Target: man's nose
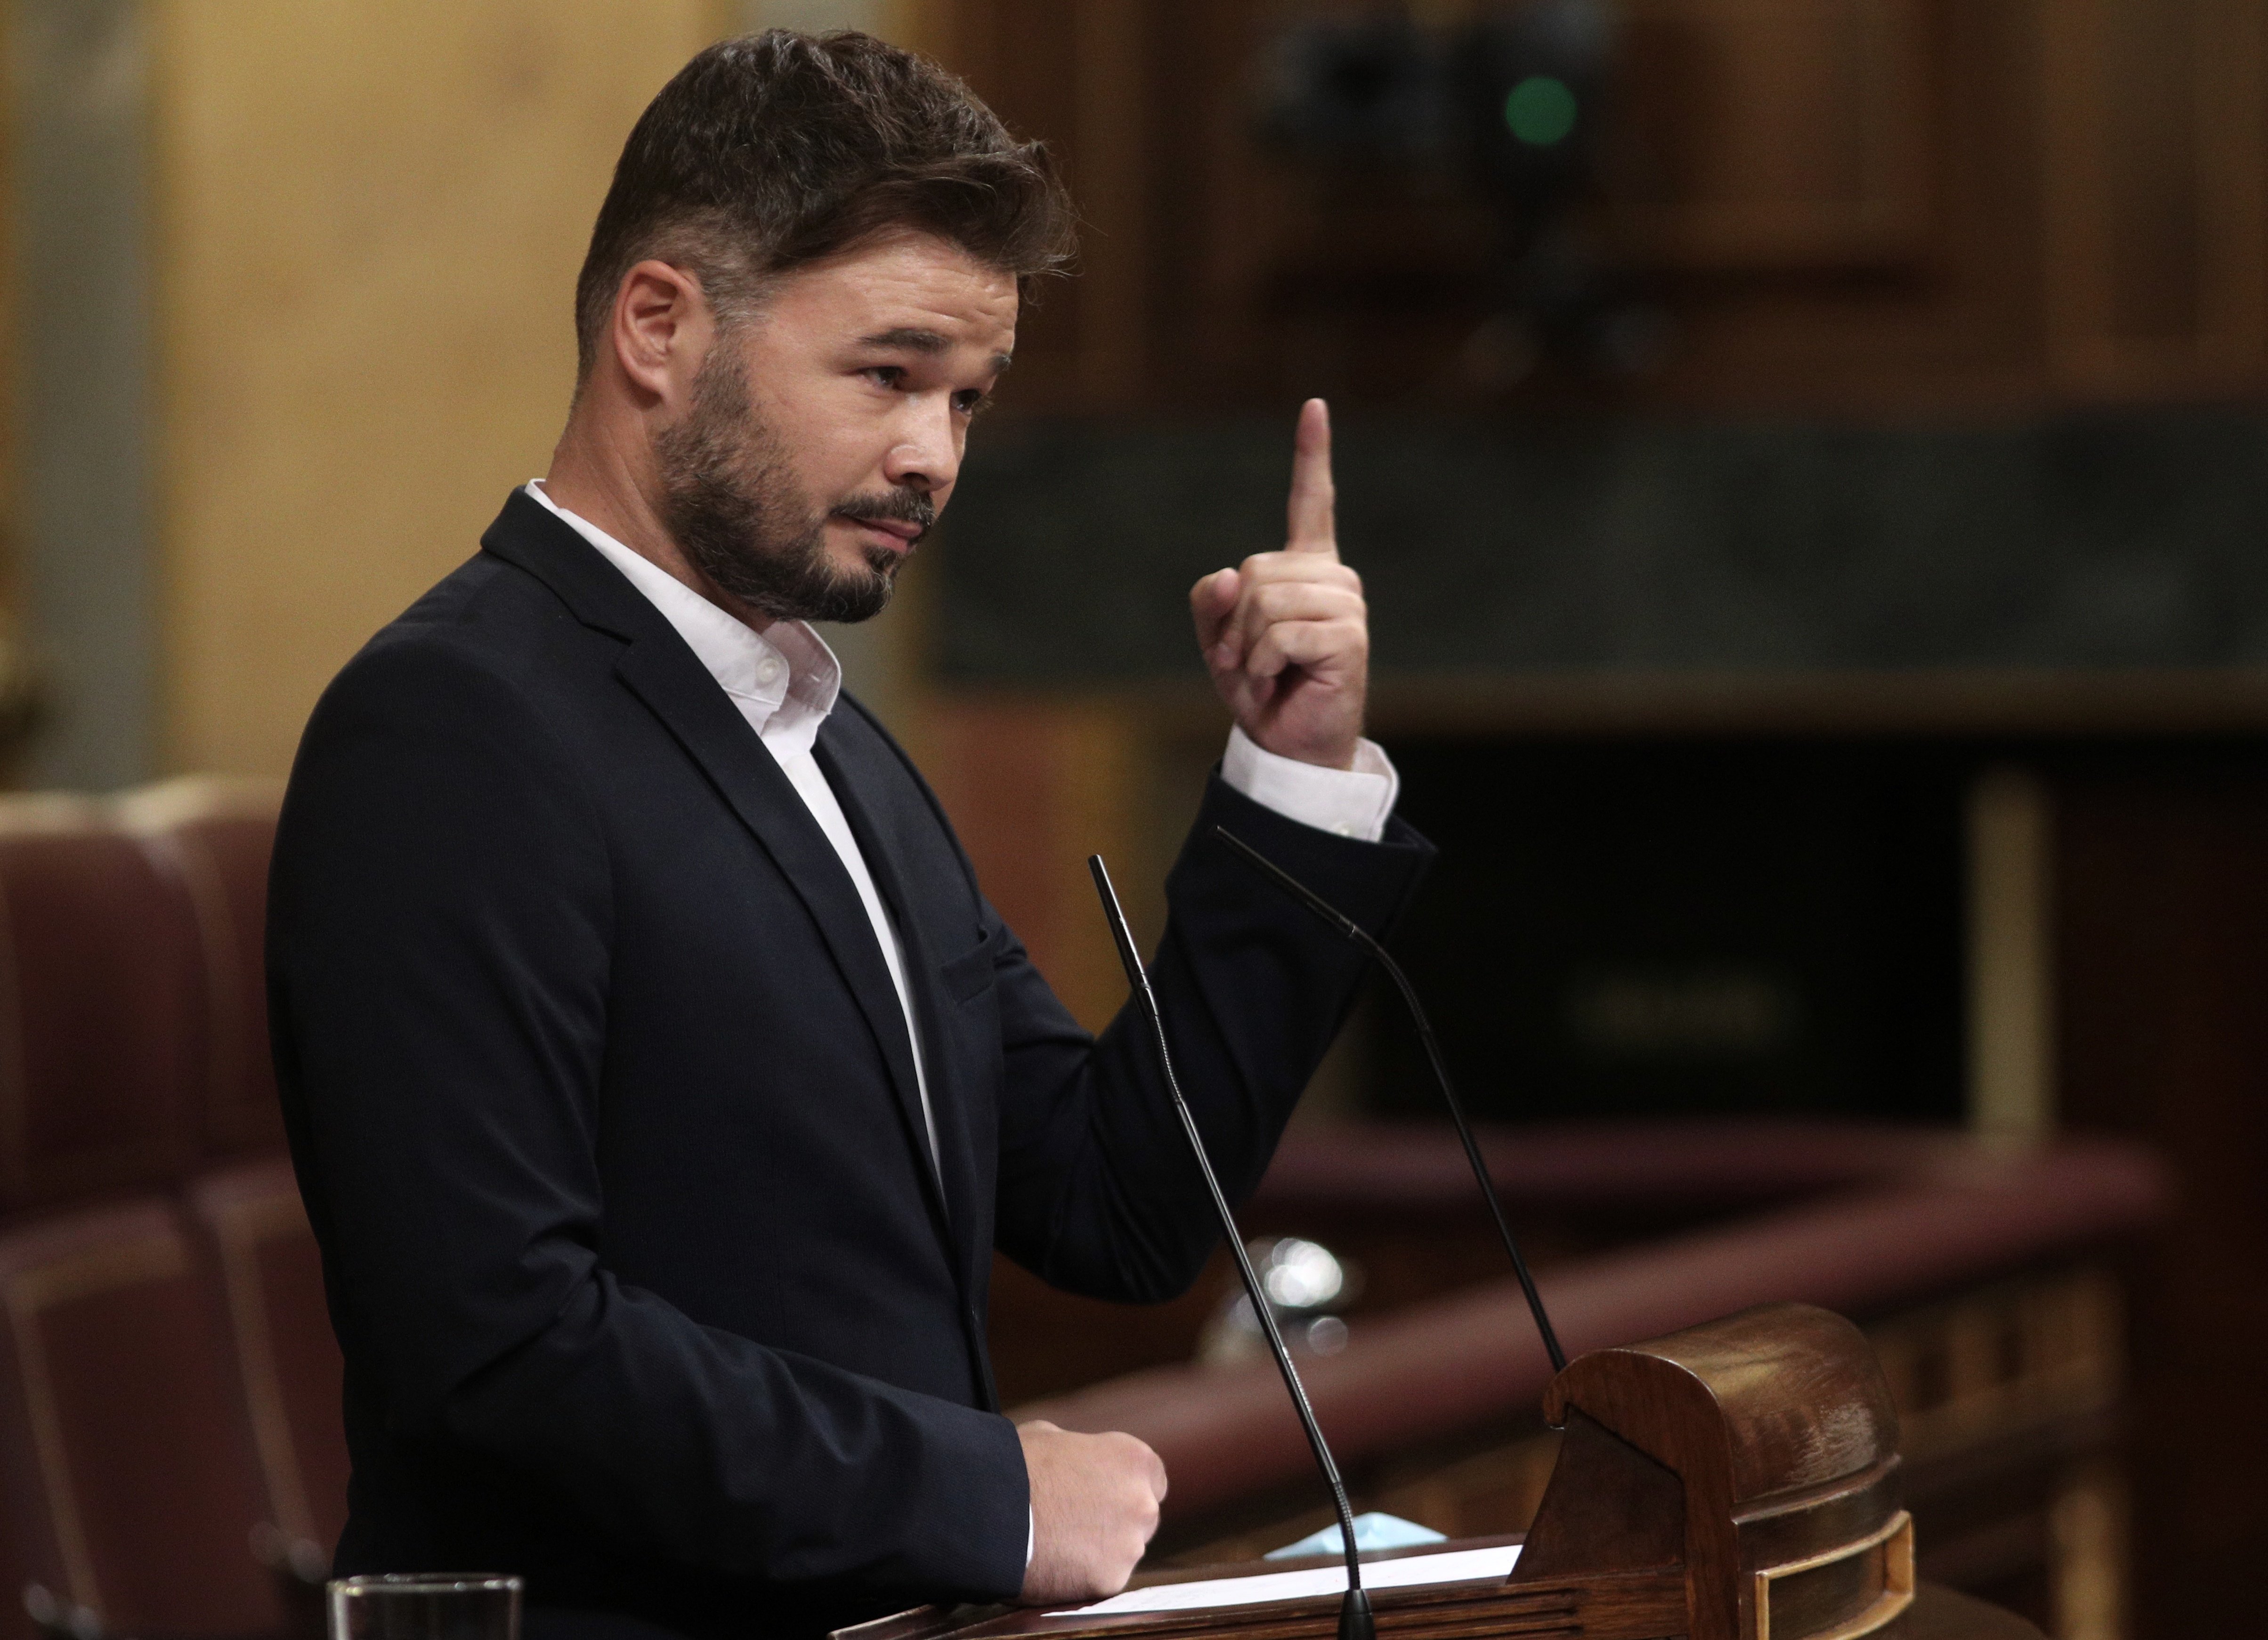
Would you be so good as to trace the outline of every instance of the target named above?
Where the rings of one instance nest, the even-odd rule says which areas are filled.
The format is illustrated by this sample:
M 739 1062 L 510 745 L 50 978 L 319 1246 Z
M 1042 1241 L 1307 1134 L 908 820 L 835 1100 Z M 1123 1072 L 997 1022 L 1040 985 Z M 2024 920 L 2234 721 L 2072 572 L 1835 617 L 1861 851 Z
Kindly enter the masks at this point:
M 948 489 L 956 480 L 961 452 L 954 413 L 949 396 L 939 393 L 909 404 L 899 430 L 900 436 L 886 458 L 885 476 L 891 484 L 935 495 Z

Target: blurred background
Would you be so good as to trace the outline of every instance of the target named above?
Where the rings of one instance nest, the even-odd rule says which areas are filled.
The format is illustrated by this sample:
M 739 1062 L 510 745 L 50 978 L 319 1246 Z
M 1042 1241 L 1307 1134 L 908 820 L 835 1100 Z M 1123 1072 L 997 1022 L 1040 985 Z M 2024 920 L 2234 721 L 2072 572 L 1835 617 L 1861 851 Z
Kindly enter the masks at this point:
M 1078 1012 L 1099 1025 L 1123 994 L 1080 862 L 1104 851 L 1145 924 L 1226 725 L 1202 680 L 1183 602 L 1196 576 L 1278 543 L 1293 408 L 1320 393 L 1337 417 L 1342 547 L 1369 587 L 1378 664 L 1374 725 L 1442 862 L 1398 940 L 1545 1266 L 1646 1290 L 1645 1251 L 1769 1221 L 1806 1258 L 1853 1236 L 1834 1203 L 1906 1191 L 1918 1215 L 1874 1240 L 1979 1225 L 1966 1261 L 1781 1279 L 1751 1247 L 1746 1297 L 1832 1299 L 1871 1327 L 1904 1403 L 1926 1571 L 2016 1603 L 2066 1640 L 2242 1627 L 2261 1532 L 2268 1080 L 2268 0 L 16 0 L 5 11 L 0 464 L 0 757 L 14 788 L 110 795 L 69 810 L 25 794 L 9 835 L 153 835 L 148 788 L 239 818 L 269 802 L 315 695 L 360 642 L 468 554 L 510 487 L 543 471 L 572 380 L 571 283 L 616 151 L 644 102 L 703 43 L 753 26 L 859 26 L 934 54 L 1064 161 L 1086 223 L 1081 268 L 1028 314 L 1000 408 L 979 427 L 957 501 L 884 617 L 829 638 L 941 791 L 993 898 Z M 1496 1282 L 1407 1024 L 1382 996 L 1358 1008 L 1251 1219 L 1330 1247 L 1340 1277 L 1298 1288 L 1323 1357 L 1359 1354 L 1368 1316 L 1420 1315 Z M 111 1030 L 57 974 L 114 984 L 91 903 L 135 946 L 139 916 L 85 886 L 52 901 L 69 953 L 42 960 L 12 888 L 7 1207 L 40 1217 L 271 1154 L 259 1116 L 113 1167 L 41 1175 L 41 1147 L 100 1146 L 111 1069 L 41 1071 L 43 1019 Z M 1004 1269 L 995 1337 L 1009 1399 L 1071 1406 L 1131 1371 L 1235 1371 L 1221 1275 L 1161 1318 L 1054 1300 Z M 1524 1365 L 1448 1423 L 1375 1442 L 1365 1495 L 1454 1532 L 1522 1526 L 1549 1460 Z M 1311 1504 L 1264 1476 L 1204 1490 L 1160 1542 L 1174 1554 L 1266 1547 Z M 162 1604 L 137 1621 L 56 1526 L 50 1622 L 195 1632 Z M 256 949 L 259 847 L 244 865 L 230 962 Z M 272 1490 L 280 1411 L 247 1413 Z

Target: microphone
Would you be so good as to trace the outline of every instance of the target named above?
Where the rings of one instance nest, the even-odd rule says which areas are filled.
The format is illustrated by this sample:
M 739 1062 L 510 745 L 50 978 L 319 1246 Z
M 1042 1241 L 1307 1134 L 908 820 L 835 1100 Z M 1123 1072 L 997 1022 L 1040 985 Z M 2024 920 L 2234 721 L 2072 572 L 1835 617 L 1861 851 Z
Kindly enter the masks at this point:
M 1407 975 L 1382 945 L 1356 922 L 1224 827 L 1216 824 L 1213 833 L 1251 866 L 1375 960 L 1396 986 L 1420 1037 L 1432 1070 L 1458 1133 L 1472 1171 L 1488 1205 L 1555 1372 L 1565 1369 L 1567 1361 L 1526 1262 L 1514 1237 L 1460 1099 L 1453 1085 L 1430 1022 Z
M 1177 1083 L 1160 1010 L 1101 855 L 1089 856 L 1088 864 L 1131 989 L 1151 1027 L 1161 1069 L 1174 1106 L 1208 1189 L 1218 1220 L 1235 1261 L 1256 1317 L 1259 1320 L 1319 1467 L 1330 1489 L 1341 1530 L 1348 1584 L 1339 1614 L 1337 1640 L 1374 1640 L 1374 1617 L 1362 1582 L 1351 1511 L 1344 1486 L 1275 1320 L 1270 1303 L 1252 1265 L 1194 1119 Z

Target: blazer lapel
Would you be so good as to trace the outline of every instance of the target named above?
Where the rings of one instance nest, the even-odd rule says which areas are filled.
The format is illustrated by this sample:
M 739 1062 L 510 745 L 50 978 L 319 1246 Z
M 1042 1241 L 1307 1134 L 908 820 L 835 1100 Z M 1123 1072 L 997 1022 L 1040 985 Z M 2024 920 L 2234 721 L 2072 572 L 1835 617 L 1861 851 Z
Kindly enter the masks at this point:
M 956 1256 L 941 1183 L 931 1159 L 905 1019 L 867 914 L 846 869 L 791 782 L 730 700 L 659 611 L 571 528 L 527 496 L 516 491 L 482 546 L 543 579 L 585 622 L 630 640 L 616 664 L 617 673 L 696 761 L 729 806 L 763 847 L 801 900 L 869 1027 L 884 1061 L 936 1229 Z
M 937 978 L 942 954 L 929 949 L 923 922 L 910 901 L 897 868 L 897 853 L 877 822 L 870 805 L 882 788 L 862 750 L 850 737 L 837 735 L 831 722 L 814 750 L 820 767 L 835 791 L 879 891 L 897 924 L 917 1018 L 923 1022 L 929 1099 L 935 1125 L 947 1217 L 961 1257 L 964 1286 L 968 1282 L 976 1223 L 971 1138 L 966 1129 L 966 1103 L 956 1086 L 957 1069 L 946 1050 L 948 1040 L 939 1026 L 941 1004 Z
M 975 1138 L 968 1128 L 970 1106 L 959 1085 L 960 1066 L 949 1050 L 952 1037 L 940 1026 L 939 953 L 929 949 L 924 923 L 898 870 L 899 851 L 892 847 L 873 806 L 886 801 L 891 776 L 903 777 L 895 766 L 879 768 L 871 739 L 842 732 L 839 719 L 830 718 L 814 748 L 815 758 L 837 798 L 877 888 L 897 923 L 916 1016 L 922 1023 L 928 1092 L 938 1144 L 938 1165 L 943 1185 L 946 1237 L 961 1294 L 967 1347 L 985 1407 L 998 1412 L 1000 1405 L 983 1325 L 975 1298 L 983 1291 L 991 1247 L 977 1231 L 988 1217 L 977 1210 Z

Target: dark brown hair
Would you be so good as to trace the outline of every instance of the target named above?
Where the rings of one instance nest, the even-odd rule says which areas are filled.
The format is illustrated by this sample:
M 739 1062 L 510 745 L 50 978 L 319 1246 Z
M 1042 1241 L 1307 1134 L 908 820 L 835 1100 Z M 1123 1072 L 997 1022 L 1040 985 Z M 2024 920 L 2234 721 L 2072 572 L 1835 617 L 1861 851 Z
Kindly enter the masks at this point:
M 693 274 L 724 323 L 742 319 L 771 279 L 896 227 L 928 232 L 1015 277 L 1027 299 L 1036 277 L 1064 268 L 1074 249 L 1074 215 L 1051 158 L 1040 142 L 1019 143 L 961 82 L 923 57 L 853 31 L 817 36 L 776 29 L 721 41 L 696 55 L 649 104 L 624 144 L 576 286 L 579 380 L 589 374 L 608 327 L 621 281 L 639 261 L 655 257 Z

